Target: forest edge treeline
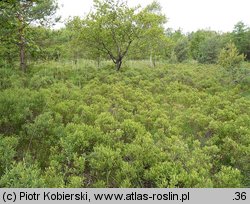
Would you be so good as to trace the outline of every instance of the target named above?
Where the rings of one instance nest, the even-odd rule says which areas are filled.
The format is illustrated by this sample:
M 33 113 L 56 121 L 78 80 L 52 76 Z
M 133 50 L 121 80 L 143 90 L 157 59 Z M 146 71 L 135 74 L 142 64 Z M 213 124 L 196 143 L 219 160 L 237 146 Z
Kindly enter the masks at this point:
M 65 23 L 65 27 L 56 30 L 48 26 L 60 19 L 55 15 L 58 8 L 56 0 L 6 0 L 0 2 L 1 11 L 1 42 L 0 46 L 1 56 L 0 66 L 12 64 L 19 58 L 21 70 L 26 71 L 27 61 L 68 59 L 77 63 L 77 60 L 83 58 L 96 60 L 99 64 L 101 60 L 110 60 L 115 64 L 115 68 L 119 71 L 125 58 L 137 60 L 148 59 L 153 67 L 157 61 L 167 61 L 176 63 L 193 60 L 206 64 L 217 63 L 220 52 L 230 44 L 234 44 L 240 54 L 244 55 L 245 60 L 250 60 L 250 28 L 242 22 L 238 22 L 235 26 L 232 32 L 224 33 L 208 30 L 199 30 L 195 32 L 183 34 L 181 30 L 174 31 L 170 28 L 166 29 L 167 18 L 162 12 L 161 5 L 156 1 L 143 8 L 139 6 L 131 8 L 127 5 L 126 1 L 118 1 L 112 0 L 106 1 L 94 0 L 94 9 L 87 14 L 84 18 L 76 17 L 70 19 Z

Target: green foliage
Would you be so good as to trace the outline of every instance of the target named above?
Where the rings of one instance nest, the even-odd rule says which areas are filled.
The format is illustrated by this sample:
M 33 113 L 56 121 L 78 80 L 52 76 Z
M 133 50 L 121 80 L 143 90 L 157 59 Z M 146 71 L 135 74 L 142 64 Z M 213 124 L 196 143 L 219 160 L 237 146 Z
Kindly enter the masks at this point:
M 43 111 L 43 106 L 44 108 L 45 102 L 43 96 L 39 93 L 35 91 L 31 91 L 27 89 L 8 89 L 2 91 L 0 97 L 0 105 L 1 103 L 0 110 L 1 113 L 0 118 L 0 127 L 1 133 L 8 135 L 11 135 L 16 133 L 20 131 L 21 127 L 26 123 L 33 120 L 39 113 Z
M 184 38 L 185 39 L 182 39 L 178 40 L 174 49 L 174 53 L 178 62 L 182 62 L 188 59 L 189 55 L 189 44 L 188 40 Z
M 162 64 L 153 69 L 145 62 L 127 62 L 126 68 L 120 72 L 114 71 L 110 63 L 97 69 L 93 63 L 80 61 L 77 70 L 74 64 L 59 62 L 53 62 L 35 65 L 32 71 L 24 77 L 17 71 L 6 68 L 0 73 L 3 77 L 0 98 L 0 187 L 72 187 L 76 188 L 89 187 L 220 187 L 244 187 L 249 186 L 250 125 L 250 101 L 241 93 L 249 89 L 248 83 L 235 85 L 228 84 L 224 78 L 224 72 L 216 65 L 188 64 Z
M 19 53 L 20 61 L 20 66 L 21 70 L 25 72 L 27 67 L 26 49 L 29 49 L 29 47 L 34 47 L 33 42 L 30 37 L 29 27 L 31 23 L 38 25 L 44 24 L 50 21 L 55 13 L 57 8 L 57 4 L 55 0 L 38 0 L 34 1 L 22 0 L 14 0 L 10 1 L 0 1 L 0 11 L 1 17 L 0 22 L 1 26 L 0 33 L 0 42 L 1 40 L 0 50 L 4 52 L 2 55 L 6 60 L 6 62 L 12 63 L 12 58 L 13 56 L 16 62 L 17 53 Z M 8 49 L 1 48 L 3 42 L 3 47 Z
M 218 35 L 214 35 L 216 36 L 206 38 L 202 43 L 200 43 L 199 47 L 199 51 L 198 62 L 202 63 L 215 64 L 217 61 L 219 53 L 221 49 L 222 44 L 221 41 L 220 37 Z
M 31 164 L 26 164 L 26 161 L 15 164 L 13 164 L 10 170 L 3 175 L 0 180 L 0 187 L 15 188 L 40 188 L 44 187 L 44 181 L 41 177 L 41 171 L 38 166 L 30 163 Z
M 240 53 L 245 55 L 247 60 L 250 60 L 250 28 L 242 22 L 238 22 L 235 26 L 233 31 L 232 34 L 232 39 Z
M 161 6 L 158 2 L 154 1 L 154 2 L 144 8 L 138 15 L 138 22 L 143 30 L 140 31 L 139 39 L 135 39 L 137 40 L 132 44 L 132 47 L 130 53 L 131 57 L 135 58 L 136 57 L 142 59 L 149 58 L 150 60 L 151 66 L 155 66 L 156 65 L 156 61 L 165 57 L 165 51 L 168 43 L 168 39 L 166 37 L 164 33 L 164 24 L 166 23 L 166 19 L 165 15 L 162 14 L 162 10 Z
M 0 173 L 1 177 L 4 173 L 4 172 L 9 170 L 13 161 L 14 161 L 14 157 L 16 156 L 16 148 L 18 143 L 18 139 L 15 137 L 5 137 L 2 135 L 0 135 Z
M 69 33 L 64 29 L 56 30 L 52 30 L 48 28 L 40 26 L 38 27 L 33 26 L 29 26 L 27 29 L 27 38 L 29 39 L 28 48 L 28 56 L 30 59 L 35 61 L 40 60 L 46 61 L 50 60 L 54 60 L 57 61 L 66 56 L 69 58 L 69 50 L 66 50 L 66 48 L 70 39 Z
M 206 39 L 211 37 L 214 36 L 215 33 L 212 31 L 203 30 L 199 30 L 195 32 L 193 32 L 189 35 L 190 45 L 190 49 L 191 55 L 194 60 L 198 60 L 201 54 L 200 51 L 200 47 L 201 45 Z
M 125 1 L 111 0 L 94 0 L 94 10 L 83 19 L 76 17 L 68 21 L 65 28 L 57 30 L 29 25 L 49 21 L 57 6 L 55 0 L 37 1 L 21 1 L 13 0 L 11 5 L 8 1 L 1 1 L 0 58 L 0 187 L 48 187 L 52 188 L 115 187 L 183 188 L 204 187 L 234 188 L 249 187 L 250 157 L 250 104 L 249 97 L 250 81 L 246 74 L 250 69 L 249 63 L 245 62 L 243 52 L 248 58 L 249 38 L 249 28 L 242 23 L 237 24 L 233 33 L 223 34 L 202 30 L 186 35 L 180 31 L 164 30 L 166 18 L 162 13 L 160 3 L 154 2 L 144 8 L 129 8 Z M 23 55 L 21 66 L 24 62 L 28 51 L 28 57 L 33 60 L 32 68 L 25 74 L 15 69 L 18 53 Z M 126 56 L 130 59 L 150 59 L 150 65 L 145 61 L 124 61 Z M 127 68 L 117 72 L 112 69 L 111 62 L 116 63 L 116 69 L 120 70 L 122 63 Z M 222 46 L 231 40 L 236 44 L 230 43 L 221 51 Z M 227 82 L 231 79 L 238 82 L 236 86 Z M 199 62 L 188 63 L 191 58 Z M 165 65 L 164 60 L 173 62 Z
M 21 146 L 31 152 L 32 156 L 33 156 L 38 159 L 41 165 L 41 166 L 45 166 L 46 162 L 47 164 L 47 159 L 50 155 L 50 147 L 55 145 L 63 134 L 63 132 L 62 117 L 58 114 L 53 114 L 49 112 L 45 112 L 36 117 L 33 123 L 27 123 L 23 126 L 24 132 L 22 135 L 22 139 L 20 143 Z
M 241 185 L 242 175 L 241 175 L 239 170 L 235 169 L 230 168 L 232 167 L 227 167 L 223 166 L 222 167 L 221 171 L 216 174 L 215 176 L 216 186 L 214 187 L 221 188 L 239 188 Z
M 236 47 L 233 43 L 229 43 L 220 53 L 219 55 L 218 64 L 222 66 L 228 72 L 229 72 L 232 78 L 232 80 L 239 80 L 241 72 L 241 65 L 243 62 L 245 58 L 246 57 L 242 54 L 239 54 L 239 52 Z
M 163 35 L 163 25 L 166 17 L 157 12 L 160 11 L 160 6 L 158 3 L 154 2 L 144 9 L 139 10 L 139 8 L 130 8 L 125 1 L 110 0 L 110 1 L 94 0 L 94 11 L 90 12 L 82 21 L 78 18 L 73 19 L 72 21 L 68 23 L 68 28 L 72 28 L 76 30 L 75 35 L 74 33 L 75 38 L 72 42 L 75 44 L 83 43 L 89 50 L 88 55 L 91 54 L 91 58 L 96 58 L 100 61 L 100 57 L 109 58 L 116 65 L 116 69 L 119 71 L 123 62 L 124 57 L 126 57 L 131 46 L 135 41 L 143 39 L 146 40 L 153 37 L 150 43 L 142 46 L 147 47 L 152 45 L 157 47 L 156 38 Z M 81 30 L 81 34 L 79 36 L 79 30 Z
M 229 70 L 232 69 L 239 67 L 244 60 L 244 55 L 240 55 L 239 52 L 234 44 L 230 43 L 221 51 L 219 58 L 218 63 L 225 68 Z

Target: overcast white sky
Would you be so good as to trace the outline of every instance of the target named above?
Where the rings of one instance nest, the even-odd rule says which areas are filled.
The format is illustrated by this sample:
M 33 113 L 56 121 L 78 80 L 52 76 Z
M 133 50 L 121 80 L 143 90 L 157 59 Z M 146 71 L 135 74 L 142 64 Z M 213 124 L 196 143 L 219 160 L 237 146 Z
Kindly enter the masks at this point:
M 233 27 L 238 21 L 242 21 L 249 26 L 250 22 L 250 0 L 158 0 L 163 7 L 163 11 L 168 18 L 168 22 L 165 26 L 175 29 L 181 28 L 185 32 L 195 31 L 198 29 L 210 29 L 218 31 L 232 31 Z M 88 13 L 92 6 L 93 5 L 92 0 L 58 0 L 59 4 L 64 6 L 60 9 L 59 13 L 62 17 L 64 19 L 70 16 L 83 16 Z M 149 4 L 154 0 L 128 0 L 128 3 L 131 7 L 139 4 L 143 6 Z

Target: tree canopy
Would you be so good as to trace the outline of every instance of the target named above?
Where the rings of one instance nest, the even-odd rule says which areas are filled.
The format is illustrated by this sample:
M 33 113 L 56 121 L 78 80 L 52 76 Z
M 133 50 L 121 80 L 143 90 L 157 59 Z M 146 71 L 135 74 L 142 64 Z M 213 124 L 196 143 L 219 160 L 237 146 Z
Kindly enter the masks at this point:
M 26 55 L 26 50 L 29 46 L 29 39 L 27 38 L 28 34 L 27 35 L 29 25 L 32 24 L 37 25 L 46 23 L 50 21 L 57 8 L 57 4 L 55 0 L 8 0 L 4 1 L 0 1 L 0 9 L 1 7 L 0 13 L 1 17 L 0 21 L 2 26 L 0 29 L 1 37 L 1 43 L 4 43 L 5 46 L 12 46 L 13 44 L 17 46 L 19 50 L 20 66 L 21 70 L 25 72 L 27 67 L 26 60 L 27 62 Z
M 165 17 L 155 11 L 158 5 L 155 3 L 143 9 L 138 8 L 140 7 L 130 8 L 125 1 L 120 1 L 112 0 L 108 1 L 96 0 L 94 2 L 94 11 L 90 12 L 86 18 L 82 22 L 82 39 L 85 43 L 86 46 L 94 48 L 98 52 L 103 54 L 109 57 L 113 61 L 116 66 L 116 68 L 119 72 L 124 58 L 127 54 L 129 50 L 132 43 L 136 40 L 138 40 L 146 36 L 149 37 L 149 35 L 144 34 L 147 32 L 155 35 L 160 32 L 156 29 L 161 27 L 164 21 Z M 157 22 L 156 17 L 161 18 Z M 163 29 L 159 30 L 163 33 Z

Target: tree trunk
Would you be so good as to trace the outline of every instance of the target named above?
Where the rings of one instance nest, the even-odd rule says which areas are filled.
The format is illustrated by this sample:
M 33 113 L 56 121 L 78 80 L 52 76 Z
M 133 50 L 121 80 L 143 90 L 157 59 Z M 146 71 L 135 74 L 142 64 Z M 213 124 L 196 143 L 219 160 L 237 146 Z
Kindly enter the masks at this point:
M 24 72 L 26 72 L 26 62 L 25 47 L 25 43 L 24 26 L 23 18 L 20 14 L 18 17 L 20 25 L 19 30 L 19 48 L 20 64 L 20 69 Z
M 122 59 L 118 59 L 117 61 L 116 59 L 116 70 L 119 71 L 120 71 L 122 63 Z
M 154 54 L 153 61 L 153 66 L 155 69 L 156 65 L 156 56 Z
M 26 62 L 25 51 L 25 47 L 24 42 L 21 42 L 19 46 L 20 52 L 20 69 L 24 72 L 26 72 Z
M 101 60 L 99 56 L 97 59 L 97 64 L 98 68 L 100 68 L 100 64 Z
M 151 48 L 150 55 L 150 66 L 155 68 L 156 64 L 156 58 L 154 54 L 153 56 L 153 51 Z
M 151 50 L 150 55 L 150 66 L 153 67 L 152 52 Z

